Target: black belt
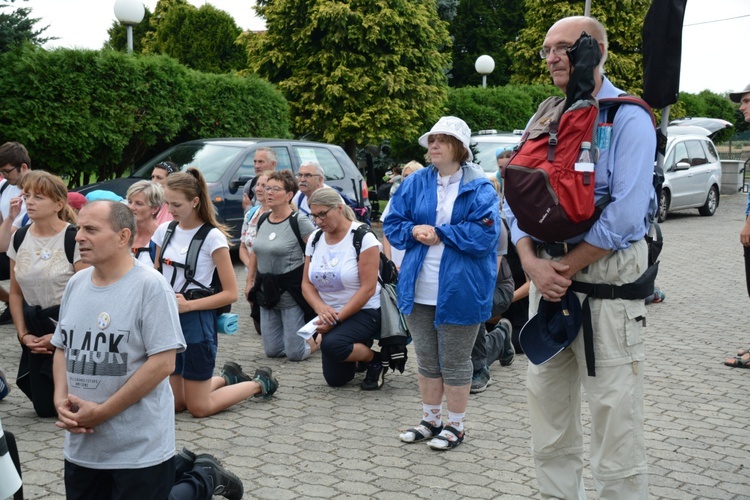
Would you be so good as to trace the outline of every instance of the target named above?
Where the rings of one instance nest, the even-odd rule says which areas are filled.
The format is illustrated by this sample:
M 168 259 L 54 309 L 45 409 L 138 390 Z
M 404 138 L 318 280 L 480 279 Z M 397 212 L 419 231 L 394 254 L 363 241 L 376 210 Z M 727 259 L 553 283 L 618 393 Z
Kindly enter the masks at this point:
M 548 254 L 553 257 L 561 257 L 565 255 L 578 245 L 575 243 L 540 243 L 537 248 L 544 250 Z

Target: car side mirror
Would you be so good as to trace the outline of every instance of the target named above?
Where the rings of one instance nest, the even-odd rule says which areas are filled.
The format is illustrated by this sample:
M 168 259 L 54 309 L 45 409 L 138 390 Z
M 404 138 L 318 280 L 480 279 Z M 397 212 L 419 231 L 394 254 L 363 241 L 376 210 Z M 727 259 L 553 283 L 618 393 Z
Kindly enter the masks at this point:
M 683 170 L 687 170 L 691 167 L 690 163 L 686 162 L 678 162 L 675 166 L 675 170 L 678 171 Z
M 240 187 L 244 188 L 244 187 L 248 181 L 252 180 L 253 176 L 249 175 L 242 175 L 238 179 L 230 181 L 229 186 L 230 192 L 235 193 Z

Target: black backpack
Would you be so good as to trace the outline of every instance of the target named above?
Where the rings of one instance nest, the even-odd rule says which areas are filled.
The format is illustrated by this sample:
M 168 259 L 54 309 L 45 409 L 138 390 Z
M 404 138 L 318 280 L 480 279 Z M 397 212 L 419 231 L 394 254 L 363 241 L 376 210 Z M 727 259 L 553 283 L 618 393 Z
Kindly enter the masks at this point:
M 381 285 L 388 284 L 397 284 L 398 278 L 398 271 L 396 266 L 381 250 L 380 254 L 379 271 L 378 278 Z M 363 238 L 368 233 L 373 233 L 372 229 L 364 223 L 352 231 L 353 235 L 353 246 L 355 250 L 357 262 L 359 259 Z M 316 245 L 323 234 L 322 230 L 318 230 L 313 238 L 311 245 L 314 251 Z
M 161 246 L 161 253 L 158 260 L 158 269 L 162 271 L 161 263 L 165 263 L 176 268 L 183 268 L 186 281 L 179 293 L 183 294 L 187 300 L 193 300 L 213 295 L 222 291 L 223 289 L 217 269 L 213 272 L 211 283 L 207 286 L 199 282 L 195 278 L 195 273 L 200 250 L 208 234 L 215 227 L 208 223 L 204 223 L 195 234 L 188 247 L 185 264 L 175 262 L 170 259 L 164 259 L 163 254 L 169 242 L 179 221 L 170 221 Z M 216 309 L 217 315 L 231 312 L 231 303 Z M 188 284 L 196 284 L 200 288 L 187 290 Z M 173 285 L 176 274 L 173 275 L 171 285 Z
M 78 228 L 73 225 L 68 225 L 64 237 L 64 246 L 67 259 L 72 266 L 74 264 L 75 248 L 76 243 L 75 238 Z M 13 249 L 17 252 L 25 238 L 26 235 L 31 225 L 26 225 L 14 231 L 13 238 Z

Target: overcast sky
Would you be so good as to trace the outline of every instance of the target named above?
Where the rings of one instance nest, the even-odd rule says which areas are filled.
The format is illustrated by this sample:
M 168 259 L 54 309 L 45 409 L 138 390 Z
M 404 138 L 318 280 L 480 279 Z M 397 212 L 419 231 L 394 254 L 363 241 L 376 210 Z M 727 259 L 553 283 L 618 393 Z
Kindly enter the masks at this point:
M 750 42 L 750 0 L 688 0 L 683 35 L 682 66 L 680 84 L 682 91 L 694 93 L 707 89 L 717 92 L 743 89 L 750 81 L 750 64 L 747 59 Z M 114 0 L 16 0 L 15 5 L 31 7 L 33 17 L 41 18 L 40 26 L 49 25 L 45 35 L 59 37 L 47 47 L 71 47 L 99 49 L 107 38 L 107 30 L 115 19 L 113 11 Z M 254 15 L 255 0 L 189 0 L 197 6 L 209 3 L 233 16 L 238 25 L 244 29 L 259 30 L 264 28 L 264 21 Z M 153 12 L 157 0 L 144 0 L 144 4 Z

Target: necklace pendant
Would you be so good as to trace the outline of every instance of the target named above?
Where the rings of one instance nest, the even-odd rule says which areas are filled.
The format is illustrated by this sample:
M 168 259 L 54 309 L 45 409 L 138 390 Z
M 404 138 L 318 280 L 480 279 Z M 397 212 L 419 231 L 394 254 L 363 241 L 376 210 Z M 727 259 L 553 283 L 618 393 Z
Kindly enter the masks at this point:
M 52 253 L 50 249 L 46 248 L 42 248 L 38 253 L 41 259 L 46 261 L 50 259 L 52 255 Z
M 271 241 L 275 240 L 276 236 L 277 236 L 275 232 L 273 232 L 269 234 L 268 239 Z

